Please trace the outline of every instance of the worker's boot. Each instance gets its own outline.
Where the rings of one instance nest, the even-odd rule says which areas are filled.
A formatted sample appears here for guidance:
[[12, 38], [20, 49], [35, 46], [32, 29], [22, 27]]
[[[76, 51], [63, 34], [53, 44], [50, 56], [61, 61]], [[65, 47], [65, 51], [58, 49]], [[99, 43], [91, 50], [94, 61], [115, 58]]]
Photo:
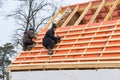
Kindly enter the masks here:
[[28, 47], [27, 45], [27, 49], [29, 52], [32, 48], [32, 46], [30, 44]]
[[37, 44], [35, 43], [30, 46], [33, 47]]
[[28, 49], [25, 47], [23, 47], [23, 51], [26, 51]]
[[27, 46], [27, 50], [30, 51], [36, 44], [34, 42], [34, 44]]
[[48, 55], [52, 55], [53, 53], [51, 48], [48, 48]]

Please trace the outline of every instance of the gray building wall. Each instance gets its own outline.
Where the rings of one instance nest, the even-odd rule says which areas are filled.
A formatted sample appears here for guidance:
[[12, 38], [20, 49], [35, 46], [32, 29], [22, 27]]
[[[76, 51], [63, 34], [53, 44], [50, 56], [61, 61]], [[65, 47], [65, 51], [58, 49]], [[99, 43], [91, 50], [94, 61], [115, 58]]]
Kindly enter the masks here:
[[58, 70], [52, 71], [26, 71], [16, 72], [12, 72], [10, 73], [10, 77], [11, 79], [9, 80], [120, 80], [120, 69], [101, 69], [97, 70], [60, 70], [56, 71]]

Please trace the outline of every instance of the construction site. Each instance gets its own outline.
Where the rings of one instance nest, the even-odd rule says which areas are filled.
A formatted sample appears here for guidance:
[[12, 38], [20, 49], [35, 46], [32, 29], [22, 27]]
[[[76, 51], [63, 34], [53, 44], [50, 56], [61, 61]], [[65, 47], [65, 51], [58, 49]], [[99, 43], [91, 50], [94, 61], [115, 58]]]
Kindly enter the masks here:
[[[30, 51], [22, 51], [8, 67], [8, 71], [11, 73], [19, 72], [27, 72], [36, 71], [36, 75], [38, 75], [37, 71], [38, 72], [47, 71], [59, 71], [66, 70], [64, 71], [72, 70], [78, 72], [76, 71], [82, 70], [83, 73], [86, 70], [103, 70], [107, 69], [109, 70], [114, 69], [118, 69], [119, 71], [120, 65], [120, 15], [120, 0], [98, 0], [92, 1], [93, 0], [90, 1], [85, 3], [77, 4], [61, 7], [49, 21], [44, 27], [45, 28], [41, 29], [37, 35], [37, 38], [33, 40], [37, 43]], [[43, 47], [42, 42], [42, 40], [48, 28], [52, 23], [54, 21], [55, 21], [57, 25], [58, 26], [59, 26], [55, 32], [57, 34], [61, 37], [61, 41], [55, 45], [54, 49], [53, 50], [54, 55], [48, 55], [48, 54], [47, 50]], [[68, 80], [73, 80], [73, 79], [65, 79]], [[25, 76], [28, 73], [24, 73]], [[57, 79], [55, 78], [55, 80], [59, 80]], [[74, 80], [78, 80], [79, 79], [75, 79]], [[45, 74], [45, 72], [42, 73]], [[39, 80], [39, 78], [36, 79]], [[15, 79], [18, 80], [20, 79]], [[24, 80], [26, 79], [21, 79]], [[33, 79], [28, 79], [31, 80]]]

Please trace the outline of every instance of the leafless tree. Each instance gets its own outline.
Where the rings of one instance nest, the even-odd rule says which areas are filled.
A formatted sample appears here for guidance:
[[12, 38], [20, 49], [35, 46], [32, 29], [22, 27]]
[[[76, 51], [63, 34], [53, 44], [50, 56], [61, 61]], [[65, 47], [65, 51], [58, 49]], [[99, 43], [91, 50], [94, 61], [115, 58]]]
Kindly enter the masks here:
[[8, 0], [0, 0], [0, 8], [1, 8], [4, 2]]
[[3, 0], [0, 0], [0, 8], [2, 6], [3, 2]]
[[53, 4], [49, 2], [46, 0], [17, 0], [20, 2], [20, 6], [17, 8], [16, 9], [12, 14], [8, 15], [9, 16], [14, 16], [14, 17], [16, 20], [17, 24], [19, 24], [19, 26], [17, 30], [16, 29], [13, 39], [16, 47], [17, 46], [22, 46], [22, 38], [24, 31], [28, 30], [30, 27], [33, 28], [34, 28], [36, 34], [40, 29], [41, 29], [54, 14], [57, 9], [57, 7]]

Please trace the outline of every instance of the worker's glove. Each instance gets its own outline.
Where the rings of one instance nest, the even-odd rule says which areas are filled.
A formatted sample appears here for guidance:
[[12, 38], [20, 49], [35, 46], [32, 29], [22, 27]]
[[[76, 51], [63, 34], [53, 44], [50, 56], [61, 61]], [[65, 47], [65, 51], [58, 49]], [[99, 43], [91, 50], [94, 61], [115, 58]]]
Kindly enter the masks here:
[[58, 42], [59, 41], [61, 40], [61, 37], [58, 36], [56, 37]]

